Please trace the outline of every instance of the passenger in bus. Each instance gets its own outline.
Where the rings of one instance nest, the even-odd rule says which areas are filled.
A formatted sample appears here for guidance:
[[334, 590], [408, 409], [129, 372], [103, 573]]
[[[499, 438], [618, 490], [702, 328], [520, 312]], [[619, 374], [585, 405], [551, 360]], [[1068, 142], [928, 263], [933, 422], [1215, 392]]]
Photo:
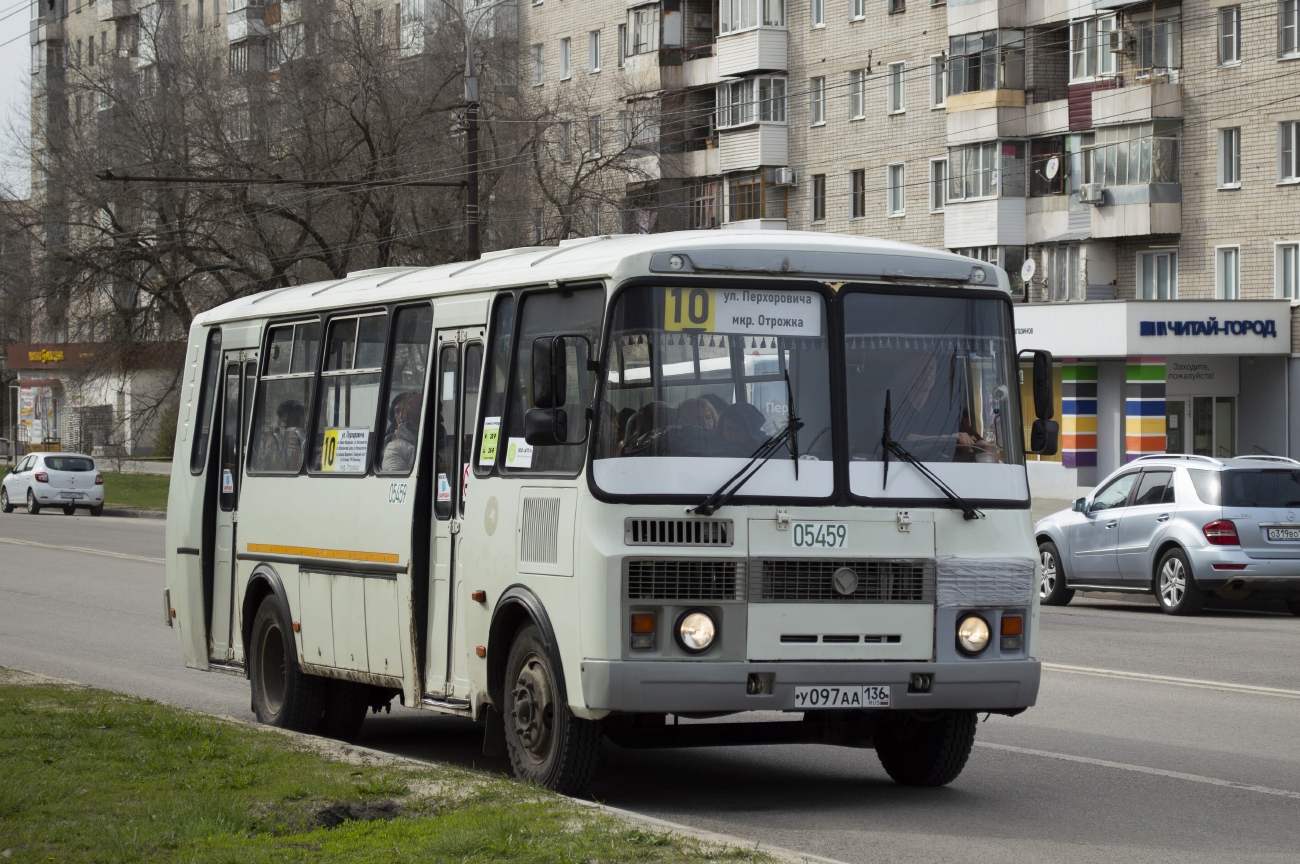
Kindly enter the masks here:
[[261, 431], [255, 452], [255, 463], [260, 470], [278, 472], [297, 471], [301, 465], [305, 442], [305, 410], [301, 402], [287, 398], [277, 406], [275, 425]]
[[692, 426], [711, 430], [716, 428], [718, 424], [718, 413], [710, 402], [702, 398], [684, 399], [678, 406], [678, 424], [685, 426]]
[[393, 403], [393, 415], [395, 427], [391, 438], [385, 446], [380, 470], [385, 472], [408, 473], [414, 464], [417, 438], [417, 427], [419, 416], [421, 395], [420, 391], [408, 391], [397, 396]]
[[662, 438], [662, 431], [677, 424], [677, 410], [664, 402], [652, 401], [644, 406], [628, 420], [621, 455], [638, 456], [671, 455], [664, 450], [666, 445]]
[[719, 395], [712, 393], [705, 393], [700, 398], [708, 402], [714, 409], [719, 418], [725, 410], [729, 407], [729, 403]]
[[768, 438], [761, 430], [766, 421], [762, 412], [750, 403], [739, 402], [729, 406], [723, 411], [719, 420], [719, 430], [722, 438], [732, 451], [730, 455], [748, 457]]

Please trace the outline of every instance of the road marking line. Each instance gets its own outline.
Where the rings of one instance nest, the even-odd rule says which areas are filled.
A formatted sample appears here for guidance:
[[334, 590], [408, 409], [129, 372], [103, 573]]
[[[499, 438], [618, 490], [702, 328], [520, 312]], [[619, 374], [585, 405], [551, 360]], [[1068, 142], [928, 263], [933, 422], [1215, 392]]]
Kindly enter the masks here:
[[0, 543], [6, 543], [16, 545], [50, 549], [60, 551], [65, 551], [139, 561], [156, 564], [165, 564], [165, 559], [134, 555], [84, 547], [49, 544], [13, 538], [0, 538]]
[[1294, 690], [1184, 678], [1057, 664], [1043, 662], [1041, 668], [1050, 671], [1136, 681], [1141, 681], [1187, 687], [1296, 699], [1300, 699], [1300, 691]]
[[1300, 799], [1300, 792], [1291, 791], [1197, 775], [1099, 759], [992, 743], [976, 741], [974, 746], [1025, 755], [1029, 755], [1168, 778], [1294, 799]]

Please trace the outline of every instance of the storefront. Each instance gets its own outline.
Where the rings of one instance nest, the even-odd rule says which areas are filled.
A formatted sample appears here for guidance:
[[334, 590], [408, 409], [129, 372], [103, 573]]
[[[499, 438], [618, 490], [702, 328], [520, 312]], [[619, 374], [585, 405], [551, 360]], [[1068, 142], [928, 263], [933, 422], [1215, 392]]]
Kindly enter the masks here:
[[[1071, 497], [1091, 487], [1112, 470], [1142, 455], [1167, 452], [1219, 456], [1266, 454], [1290, 456], [1300, 452], [1292, 433], [1300, 424], [1290, 422], [1291, 390], [1300, 380], [1300, 369], [1291, 358], [1291, 301], [1118, 301], [1016, 305], [1017, 347], [1051, 350], [1057, 362], [1059, 375], [1058, 413], [1062, 436], [1060, 455], [1046, 459], [1031, 459], [1030, 482], [1036, 496]], [[1300, 411], [1299, 391], [1294, 402]]]

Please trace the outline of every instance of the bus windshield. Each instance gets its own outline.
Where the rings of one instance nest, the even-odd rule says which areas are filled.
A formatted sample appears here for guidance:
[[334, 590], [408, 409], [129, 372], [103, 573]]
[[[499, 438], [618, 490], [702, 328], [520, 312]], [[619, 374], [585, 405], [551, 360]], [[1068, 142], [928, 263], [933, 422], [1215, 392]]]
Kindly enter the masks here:
[[607, 492], [625, 494], [709, 494], [740, 469], [757, 449], [784, 429], [791, 411], [803, 422], [793, 449], [799, 459], [797, 481], [792, 449], [782, 446], [739, 493], [740, 497], [828, 497], [833, 491], [827, 315], [824, 298], [817, 290], [749, 288], [635, 286], [621, 293], [616, 301], [608, 343], [610, 347], [596, 433], [593, 472], [598, 486]]

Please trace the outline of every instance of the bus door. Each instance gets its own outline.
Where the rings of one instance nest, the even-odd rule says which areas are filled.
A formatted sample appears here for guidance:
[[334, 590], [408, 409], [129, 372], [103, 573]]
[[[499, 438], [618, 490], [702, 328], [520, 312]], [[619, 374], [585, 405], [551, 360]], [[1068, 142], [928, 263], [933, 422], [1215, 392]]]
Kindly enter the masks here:
[[464, 509], [465, 486], [470, 468], [472, 438], [475, 430], [479, 383], [483, 357], [482, 328], [439, 330], [436, 335], [436, 426], [434, 482], [434, 523], [432, 527], [432, 582], [429, 594], [426, 689], [445, 698], [464, 698], [468, 685], [468, 664], [460, 611], [470, 601], [460, 573], [458, 555]]
[[238, 499], [256, 380], [257, 351], [225, 351], [220, 386], [221, 399], [219, 419], [221, 434], [216, 490], [218, 505], [215, 509], [215, 543], [216, 551], [209, 628], [209, 658], [217, 662], [230, 662], [234, 658], [232, 636], [236, 566], [235, 552], [238, 515]]

